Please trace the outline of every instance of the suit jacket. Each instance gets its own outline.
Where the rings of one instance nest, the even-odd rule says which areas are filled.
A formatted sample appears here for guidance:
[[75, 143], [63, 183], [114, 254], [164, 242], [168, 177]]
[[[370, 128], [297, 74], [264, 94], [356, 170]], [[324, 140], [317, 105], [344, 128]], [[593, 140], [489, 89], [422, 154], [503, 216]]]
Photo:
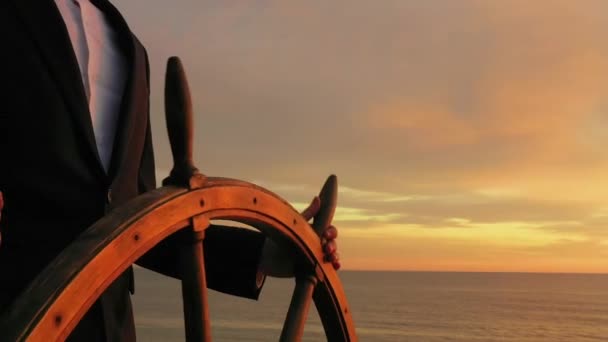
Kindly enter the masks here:
[[[108, 173], [104, 170], [97, 152], [88, 105], [77, 63], [66, 28], [53, 0], [0, 0], [0, 187], [6, 202], [1, 221], [2, 241], [0, 248], [0, 312], [8, 307], [10, 303], [49, 262], [84, 230], [110, 210], [143, 192], [155, 188], [154, 162], [149, 117], [149, 66], [145, 49], [133, 34], [119, 12], [106, 0], [93, 0], [94, 4], [102, 10], [120, 37], [119, 46], [126, 58], [128, 72], [111, 164]], [[262, 235], [241, 229], [222, 229], [212, 226], [206, 235], [205, 244], [208, 284], [211, 288], [237, 295], [255, 298], [260, 293], [255, 283], [258, 259], [263, 241]], [[128, 288], [133, 288], [131, 269], [113, 283], [93, 306], [72, 335], [71, 340], [134, 340], [134, 330]], [[169, 275], [179, 277], [171, 268], [178, 263], [175, 251], [160, 247], [141, 260], [143, 264]]]

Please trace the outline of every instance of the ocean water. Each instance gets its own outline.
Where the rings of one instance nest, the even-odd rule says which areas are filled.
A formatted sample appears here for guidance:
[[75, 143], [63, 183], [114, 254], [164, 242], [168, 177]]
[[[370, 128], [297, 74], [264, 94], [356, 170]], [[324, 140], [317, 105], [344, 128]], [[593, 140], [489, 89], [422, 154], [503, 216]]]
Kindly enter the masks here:
[[[511, 341], [515, 342], [548, 341], [608, 341], [608, 275], [499, 273], [399, 272], [370, 272], [340, 271], [340, 275], [349, 301], [360, 341]], [[246, 300], [210, 291], [210, 308], [214, 341], [273, 341], [278, 339], [294, 285], [293, 280], [268, 278], [259, 301]], [[137, 268], [134, 302], [138, 341], [185, 341], [179, 282]], [[313, 305], [305, 330], [305, 341], [325, 341], [321, 324]]]

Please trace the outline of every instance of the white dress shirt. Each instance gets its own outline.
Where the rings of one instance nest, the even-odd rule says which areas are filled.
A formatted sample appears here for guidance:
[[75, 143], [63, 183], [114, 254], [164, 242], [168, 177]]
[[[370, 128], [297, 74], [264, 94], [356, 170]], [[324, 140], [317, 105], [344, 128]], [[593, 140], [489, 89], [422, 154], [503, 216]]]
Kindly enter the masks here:
[[117, 35], [112, 28], [102, 12], [88, 0], [54, 0], [66, 25], [78, 64], [89, 106], [98, 153], [104, 168], [107, 172], [111, 159], [120, 108], [126, 81], [126, 61], [119, 48]]

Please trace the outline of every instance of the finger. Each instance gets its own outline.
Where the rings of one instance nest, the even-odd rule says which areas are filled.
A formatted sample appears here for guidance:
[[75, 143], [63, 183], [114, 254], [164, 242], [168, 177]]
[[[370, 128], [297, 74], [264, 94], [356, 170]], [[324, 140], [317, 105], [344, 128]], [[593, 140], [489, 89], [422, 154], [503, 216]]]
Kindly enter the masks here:
[[330, 262], [332, 263], [338, 261], [339, 261], [339, 253], [336, 252], [331, 254], [326, 254], [324, 258], [326, 262]]
[[338, 235], [338, 231], [336, 227], [332, 225], [327, 228], [327, 230], [323, 233], [323, 237], [328, 240], [332, 240], [336, 239]]
[[307, 221], [314, 217], [318, 212], [321, 206], [321, 204], [320, 200], [318, 196], [315, 196], [312, 200], [308, 207], [301, 212], [301, 214]]
[[340, 261], [339, 260], [335, 260], [337, 261], [332, 262], [332, 265], [333, 267], [336, 271], [340, 269], [341, 265]]
[[325, 254], [330, 255], [330, 254], [334, 254], [337, 250], [337, 244], [335, 240], [330, 240], [325, 244], [323, 249], [324, 249]]

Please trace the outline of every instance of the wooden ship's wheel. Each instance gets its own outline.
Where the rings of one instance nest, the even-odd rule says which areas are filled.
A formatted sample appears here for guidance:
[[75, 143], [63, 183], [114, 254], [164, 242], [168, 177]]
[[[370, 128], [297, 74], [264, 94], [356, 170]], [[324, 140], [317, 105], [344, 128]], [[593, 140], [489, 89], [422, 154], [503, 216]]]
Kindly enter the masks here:
[[310, 304], [313, 300], [329, 341], [357, 341], [354, 325], [346, 298], [339, 277], [330, 263], [325, 263], [318, 231], [330, 224], [335, 209], [337, 194], [336, 176], [330, 176], [320, 192], [321, 207], [312, 225], [288, 203], [272, 192], [247, 182], [223, 178], [204, 177], [192, 164], [192, 114], [190, 96], [184, 71], [178, 58], [172, 57], [168, 61], [165, 93], [168, 129], [175, 164], [170, 176], [163, 182], [164, 186], [140, 196], [113, 211], [90, 227], [55, 259], [14, 303], [8, 313], [0, 319], [0, 341], [60, 341], [65, 339], [104, 290], [141, 256], [176, 232], [181, 231], [188, 239], [182, 239], [180, 266], [183, 270], [182, 287], [186, 341], [211, 341], [211, 334], [202, 242], [210, 220], [229, 220], [243, 223], [256, 228], [279, 245], [292, 251], [297, 265], [295, 288], [280, 337], [281, 341], [297, 341], [301, 339]]

